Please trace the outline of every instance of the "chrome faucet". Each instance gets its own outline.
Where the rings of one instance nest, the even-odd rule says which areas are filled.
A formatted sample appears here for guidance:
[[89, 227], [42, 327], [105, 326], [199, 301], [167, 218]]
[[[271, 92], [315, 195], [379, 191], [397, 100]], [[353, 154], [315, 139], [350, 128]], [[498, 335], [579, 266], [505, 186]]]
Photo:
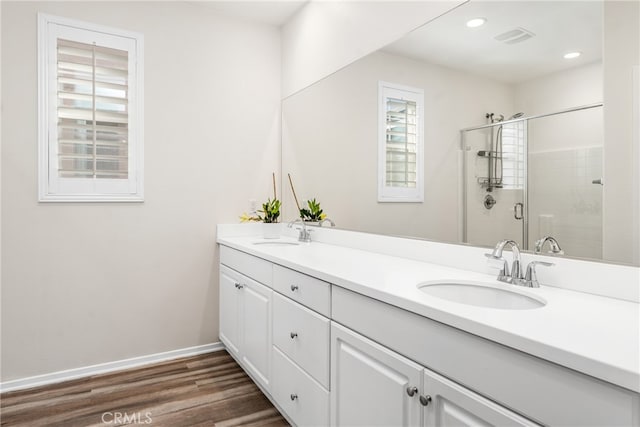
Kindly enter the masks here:
[[320, 221], [319, 220], [318, 226], [321, 227], [322, 227], [323, 223], [328, 222], [330, 222], [329, 223], [331, 227], [335, 227], [335, 222], [328, 218], [325, 218]]
[[304, 222], [301, 218], [296, 218], [296, 219], [288, 223], [288, 228], [292, 228], [295, 223], [300, 222], [302, 226], [303, 227], [296, 227], [297, 230], [299, 230], [298, 240], [302, 242], [311, 242], [311, 238], [310, 233], [314, 230], [308, 230], [305, 223]]
[[549, 254], [554, 255], [563, 255], [564, 251], [561, 248], [556, 239], [551, 236], [546, 236], [536, 241], [534, 251], [537, 255], [541, 253], [545, 243], [549, 242], [550, 249]]
[[[520, 255], [520, 251], [516, 242], [512, 240], [501, 240], [496, 246], [491, 254], [486, 254], [490, 259], [503, 261], [503, 265], [498, 276], [498, 280], [503, 282], [517, 284], [516, 282], [521, 279], [521, 270], [520, 266], [521, 262]], [[510, 272], [509, 271], [508, 263], [502, 258], [503, 250], [507, 245], [510, 246], [513, 253], [513, 260]]]
[[[501, 261], [501, 269], [498, 275], [497, 280], [507, 283], [522, 286], [534, 288], [540, 287], [535, 268], [537, 265], [548, 266], [553, 266], [553, 263], [538, 261], [532, 261], [527, 266], [524, 277], [521, 272], [521, 266], [520, 251], [516, 242], [512, 240], [503, 240], [498, 243], [491, 254], [484, 254], [489, 258], [489, 262], [494, 261]], [[513, 261], [510, 274], [508, 263], [502, 256], [503, 250], [509, 244], [513, 253]]]

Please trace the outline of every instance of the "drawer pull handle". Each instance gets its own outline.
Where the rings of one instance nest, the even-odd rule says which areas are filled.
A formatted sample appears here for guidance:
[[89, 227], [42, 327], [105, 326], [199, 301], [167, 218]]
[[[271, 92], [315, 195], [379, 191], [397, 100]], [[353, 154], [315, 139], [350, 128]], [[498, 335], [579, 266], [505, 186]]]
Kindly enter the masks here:
[[424, 396], [421, 395], [419, 398], [420, 402], [423, 406], [428, 406], [429, 404], [432, 400], [431, 396], [428, 395]]
[[290, 335], [291, 339], [293, 339], [297, 338], [298, 334], [295, 332], [291, 332]]
[[290, 397], [291, 400], [294, 401], [298, 399], [298, 398], [297, 394], [291, 394]]
[[417, 387], [413, 386], [414, 387], [408, 386], [410, 387], [407, 387], [406, 391], [409, 396], [412, 397], [417, 393], [418, 393], [418, 391]]
[[237, 282], [236, 281], [235, 286], [237, 289], [241, 289], [245, 286], [244, 285]]
[[291, 287], [290, 287], [292, 292], [294, 292], [298, 290], [299, 288], [299, 286], [297, 285], [291, 285]]

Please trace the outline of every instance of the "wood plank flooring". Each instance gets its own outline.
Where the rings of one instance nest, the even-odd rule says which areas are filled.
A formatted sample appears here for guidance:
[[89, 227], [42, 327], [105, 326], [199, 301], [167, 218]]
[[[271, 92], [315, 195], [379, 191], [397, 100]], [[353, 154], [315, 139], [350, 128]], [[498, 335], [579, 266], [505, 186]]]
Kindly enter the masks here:
[[0, 426], [61, 426], [68, 427], [138, 425], [183, 427], [200, 426], [230, 427], [237, 426], [268, 427], [289, 426], [272, 404], [225, 350], [113, 373], [100, 375], [31, 389], [4, 393], [0, 397]]

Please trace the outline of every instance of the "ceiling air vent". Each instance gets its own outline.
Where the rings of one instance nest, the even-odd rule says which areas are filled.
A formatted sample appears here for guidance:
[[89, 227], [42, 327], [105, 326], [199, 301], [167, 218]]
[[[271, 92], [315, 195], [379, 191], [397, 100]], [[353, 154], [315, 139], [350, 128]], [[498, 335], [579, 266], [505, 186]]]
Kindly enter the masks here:
[[535, 34], [525, 29], [519, 27], [514, 29], [498, 35], [494, 37], [498, 41], [508, 44], [514, 44], [518, 43], [523, 42], [535, 36]]

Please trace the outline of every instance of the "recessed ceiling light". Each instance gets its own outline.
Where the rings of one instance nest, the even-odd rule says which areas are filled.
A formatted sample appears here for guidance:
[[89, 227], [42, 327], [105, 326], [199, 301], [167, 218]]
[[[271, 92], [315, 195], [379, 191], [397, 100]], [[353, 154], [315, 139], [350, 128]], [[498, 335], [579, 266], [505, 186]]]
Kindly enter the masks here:
[[470, 28], [473, 28], [481, 26], [486, 23], [486, 19], [484, 18], [475, 18], [468, 21], [467, 20], [466, 26]]
[[581, 54], [581, 52], [568, 52], [570, 53], [566, 53], [564, 56], [565, 59], [573, 59], [579, 57]]

